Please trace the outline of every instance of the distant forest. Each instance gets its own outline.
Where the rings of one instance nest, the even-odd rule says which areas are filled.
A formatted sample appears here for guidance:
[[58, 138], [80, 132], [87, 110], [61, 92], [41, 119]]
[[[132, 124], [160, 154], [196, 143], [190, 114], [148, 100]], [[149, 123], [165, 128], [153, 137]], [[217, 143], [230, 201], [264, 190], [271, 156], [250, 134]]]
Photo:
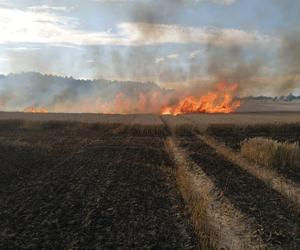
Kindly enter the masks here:
[[272, 97], [268, 96], [250, 96], [241, 98], [239, 99], [258, 100], [268, 100], [279, 101], [277, 100], [282, 101], [287, 101], [287, 102], [296, 100], [300, 100], [300, 94], [299, 96], [293, 95], [291, 92], [289, 95], [283, 96], [285, 95]]
[[[110, 100], [115, 97], [118, 93], [122, 92], [127, 97], [138, 99], [141, 94], [151, 97], [150, 93], [158, 93], [163, 98], [176, 93], [175, 89], [165, 89], [152, 82], [119, 81], [114, 81], [101, 79], [95, 80], [89, 80], [75, 79], [71, 77], [64, 77], [44, 74], [33, 72], [28, 72], [16, 74], [0, 75], [0, 99], [3, 105], [5, 103], [15, 106], [31, 105], [34, 99], [36, 105], [51, 106], [62, 102], [67, 103], [71, 103], [76, 100], [88, 97], [89, 99], [101, 97], [102, 100]], [[256, 96], [240, 97], [240, 99], [257, 100], [291, 101], [296, 100], [300, 100], [300, 97], [290, 93], [289, 95], [272, 97], [268, 96]]]

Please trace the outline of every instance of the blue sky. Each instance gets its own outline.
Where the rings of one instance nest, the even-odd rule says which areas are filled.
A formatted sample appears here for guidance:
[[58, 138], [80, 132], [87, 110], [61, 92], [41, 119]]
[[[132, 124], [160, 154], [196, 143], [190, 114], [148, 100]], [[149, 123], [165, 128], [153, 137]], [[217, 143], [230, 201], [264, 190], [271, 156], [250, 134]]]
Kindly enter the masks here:
[[[298, 32], [297, 24], [299, 20], [297, 8], [299, 4], [298, 0], [163, 0], [46, 0], [0, 0], [0, 73], [6, 74], [11, 72], [30, 71], [72, 76], [78, 78], [101, 78], [146, 81], [154, 81], [165, 87], [179, 88], [196, 84], [203, 84], [211, 79], [230, 75], [234, 80], [241, 67], [246, 72], [245, 79], [239, 76], [239, 80], [250, 86], [245, 88], [245, 93], [252, 93], [257, 81], [263, 86], [262, 91], [272, 94], [276, 92], [280, 85], [291, 78], [293, 81], [300, 79], [297, 71], [292, 73], [282, 66], [282, 40], [292, 32]], [[216, 57], [214, 51], [222, 51], [217, 59], [223, 70], [215, 72], [211, 69]], [[298, 89], [298, 85], [294, 83], [292, 89]], [[265, 85], [266, 81], [274, 85]], [[253, 66], [259, 64], [259, 69]], [[249, 76], [252, 69], [254, 74]]]

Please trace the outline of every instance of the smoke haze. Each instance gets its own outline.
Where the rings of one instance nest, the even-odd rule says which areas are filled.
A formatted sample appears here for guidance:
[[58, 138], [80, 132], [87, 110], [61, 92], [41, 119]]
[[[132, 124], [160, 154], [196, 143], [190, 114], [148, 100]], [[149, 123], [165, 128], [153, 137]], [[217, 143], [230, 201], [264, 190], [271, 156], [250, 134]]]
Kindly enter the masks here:
[[[24, 0], [0, 6], [0, 25], [4, 23], [2, 31], [3, 42], [0, 43], [0, 64], [2, 73], [36, 71], [45, 74], [54, 74], [90, 80], [78, 81], [66, 77], [58, 78], [48, 76], [45, 82], [40, 75], [31, 73], [8, 76], [0, 80], [0, 106], [6, 110], [22, 110], [29, 106], [44, 106], [53, 111], [123, 113], [158, 112], [162, 105], [176, 103], [185, 96], [192, 95], [199, 96], [208, 92], [219, 82], [238, 83], [237, 96], [256, 95], [286, 95], [300, 90], [300, 35], [299, 1], [293, 0], [282, 1], [276, 0], [269, 0], [260, 5], [241, 1], [211, 0], [115, 1], [75, 1], [72, 6], [65, 1], [47, 1], [48, 5], [39, 8], [37, 1], [31, 1], [38, 6], [27, 6]], [[9, 26], [11, 19], [14, 14], [25, 21]], [[24, 34], [16, 36], [21, 29]], [[139, 82], [154, 82], [158, 85], [145, 83]], [[248, 14], [254, 12], [255, 16]]]

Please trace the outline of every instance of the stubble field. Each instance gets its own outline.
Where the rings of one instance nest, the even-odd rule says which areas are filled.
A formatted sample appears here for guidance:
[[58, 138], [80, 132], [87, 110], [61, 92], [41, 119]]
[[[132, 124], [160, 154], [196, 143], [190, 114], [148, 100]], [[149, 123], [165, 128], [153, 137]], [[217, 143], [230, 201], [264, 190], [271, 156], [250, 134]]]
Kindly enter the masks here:
[[268, 167], [242, 154], [242, 141], [251, 138], [266, 138], [289, 144], [300, 142], [300, 113], [280, 113], [216, 115], [186, 115], [182, 116], [134, 115], [122, 116], [116, 115], [0, 113], [0, 249], [7, 249], [196, 249], [218, 249], [222, 248], [237, 249], [300, 249], [300, 220], [299, 213], [300, 199], [299, 166], [296, 158], [294, 166], [276, 165]]

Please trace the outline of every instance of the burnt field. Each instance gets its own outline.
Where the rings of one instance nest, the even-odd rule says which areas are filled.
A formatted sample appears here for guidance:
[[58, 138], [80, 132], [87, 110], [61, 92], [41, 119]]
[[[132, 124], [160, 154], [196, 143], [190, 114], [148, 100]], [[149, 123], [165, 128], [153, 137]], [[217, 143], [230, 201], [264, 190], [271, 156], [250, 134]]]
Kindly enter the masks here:
[[[300, 144], [300, 123], [292, 123], [290, 124], [264, 124], [247, 126], [235, 125], [212, 125], [206, 129], [206, 133], [214, 137], [218, 140], [223, 142], [237, 152], [241, 151], [241, 147], [244, 141], [250, 138], [266, 138], [278, 141], [284, 143], [293, 143]], [[287, 167], [281, 164], [275, 164], [274, 167], [284, 176], [300, 184], [300, 173], [298, 167]]]
[[206, 130], [206, 133], [226, 142], [226, 144], [236, 150], [240, 149], [241, 142], [247, 138], [260, 137], [265, 137], [280, 141], [287, 141], [292, 143], [295, 142], [300, 143], [300, 123], [279, 124], [275, 124], [269, 123], [270, 124], [248, 125], [223, 124], [213, 125], [209, 126]]
[[222, 191], [223, 195], [228, 198], [231, 203], [251, 220], [252, 228], [262, 239], [268, 247], [281, 247], [287, 249], [297, 248], [300, 243], [300, 219], [298, 215], [298, 209], [293, 207], [292, 204], [279, 193], [269, 188], [267, 184], [248, 173], [222, 156], [218, 155], [214, 149], [195, 137], [192, 136], [188, 137], [180, 137], [180, 146], [185, 149], [192, 160], [201, 167], [206, 174], [214, 183], [217, 188]]
[[[293, 146], [293, 151], [284, 151], [285, 155], [298, 153], [297, 144], [293, 144], [299, 142], [300, 126], [291, 113], [291, 123], [287, 118], [286, 123], [272, 123], [271, 119], [265, 124], [233, 124], [209, 123], [214, 119], [220, 120], [221, 117], [195, 116], [161, 117], [154, 115], [108, 116], [70, 115], [63, 121], [63, 114], [36, 115], [14, 114], [12, 120], [7, 112], [0, 120], [0, 249], [221, 249], [300, 249], [300, 210], [298, 158], [288, 166], [282, 165], [266, 166], [241, 155], [241, 142], [249, 138], [267, 138]], [[238, 121], [241, 114], [233, 118]]]
[[184, 204], [177, 190], [171, 173], [172, 165], [163, 145], [164, 136], [151, 127], [148, 131], [154, 131], [151, 137], [145, 131], [137, 135], [134, 128], [120, 125], [90, 125], [67, 123], [51, 123], [43, 124], [16, 122], [2, 122], [0, 135], [1, 181], [0, 209], [1, 213], [0, 232], [0, 249], [35, 249], [39, 248], [58, 249], [142, 248], [155, 248], [159, 246], [165, 248], [193, 248], [197, 246], [194, 233], [184, 210]]

